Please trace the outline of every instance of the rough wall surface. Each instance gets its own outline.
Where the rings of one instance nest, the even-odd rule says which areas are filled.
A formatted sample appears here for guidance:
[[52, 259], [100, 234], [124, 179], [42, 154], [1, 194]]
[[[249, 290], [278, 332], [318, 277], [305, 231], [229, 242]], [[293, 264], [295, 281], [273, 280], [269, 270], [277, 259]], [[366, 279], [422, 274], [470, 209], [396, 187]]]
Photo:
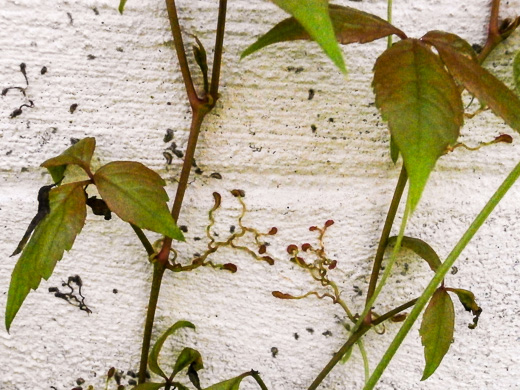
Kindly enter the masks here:
[[[275, 225], [280, 233], [270, 240], [269, 253], [278, 260], [272, 267], [240, 251], [224, 250], [213, 257], [216, 263], [234, 262], [240, 269], [235, 275], [207, 268], [166, 276], [159, 304], [156, 329], [162, 331], [181, 318], [197, 325], [197, 332], [184, 331], [164, 352], [171, 356], [186, 344], [202, 352], [206, 368], [200, 378], [207, 385], [253, 368], [259, 371], [270, 389], [304, 390], [346, 338], [343, 312], [328, 300], [278, 301], [270, 295], [274, 289], [298, 295], [317, 288], [308, 275], [290, 263], [284, 248], [291, 243], [316, 242], [308, 227], [334, 219], [325, 241], [329, 257], [339, 261], [333, 276], [343, 292], [342, 296], [354, 312], [361, 311], [377, 241], [399, 172], [389, 159], [387, 129], [376, 111], [370, 85], [372, 64], [387, 44], [383, 41], [344, 48], [349, 74], [347, 82], [312, 43], [281, 44], [239, 62], [239, 52], [285, 15], [271, 3], [258, 0], [230, 1], [220, 101], [204, 126], [195, 159], [203, 173], [193, 175], [179, 223], [188, 226], [187, 243], [178, 247], [181, 260], [205, 249], [205, 228], [214, 190], [223, 195], [223, 208], [218, 212], [215, 230], [223, 237], [236, 224], [240, 206], [228, 191], [236, 187], [245, 190], [248, 210], [243, 222], [264, 231]], [[25, 86], [18, 64], [26, 63], [29, 82], [27, 93], [36, 106], [9, 120], [9, 114], [26, 100], [14, 89], [0, 99], [0, 259], [0, 315], [3, 319], [9, 281], [16, 260], [9, 256], [35, 212], [37, 189], [51, 180], [38, 164], [69, 146], [72, 139], [93, 136], [97, 139], [96, 165], [115, 160], [138, 160], [162, 174], [172, 196], [182, 160], [175, 156], [169, 165], [162, 154], [172, 144], [162, 142], [167, 129], [172, 129], [177, 149], [184, 150], [189, 126], [189, 110], [174, 53], [164, 3], [154, 0], [129, 1], [124, 16], [118, 15], [116, 1], [0, 0], [0, 87]], [[100, 389], [108, 367], [136, 371], [152, 267], [129, 226], [116, 219], [108, 222], [91, 215], [72, 249], [57, 266], [54, 275], [28, 296], [9, 333], [0, 330], [0, 390], [71, 389], [79, 377]], [[417, 329], [413, 330], [378, 385], [378, 389], [520, 389], [520, 303], [518, 238], [520, 234], [520, 184], [513, 188], [457, 262], [458, 272], [447, 279], [450, 285], [473, 290], [484, 311], [477, 329], [470, 331], [466, 325], [472, 319], [457, 302], [455, 340], [438, 372], [422, 383], [423, 354]], [[441, 159], [409, 224], [408, 234], [427, 240], [444, 258], [475, 216], [520, 157], [517, 135], [489, 111], [466, 122], [461, 139], [472, 146], [506, 132], [513, 135], [513, 145], [496, 145], [473, 152], [460, 149]], [[394, 23], [413, 37], [434, 28], [454, 32], [473, 43], [484, 43], [490, 1], [402, 0], [394, 4]], [[426, 266], [409, 254], [400, 260], [376, 310], [381, 311], [416, 297], [432, 275]], [[217, 1], [178, 1], [184, 32], [197, 35], [211, 53]], [[348, 363], [335, 369], [322, 385], [324, 389], [361, 389], [363, 381], [362, 359], [356, 350]], [[490, 57], [485, 66], [511, 86], [512, 80], [511, 60], [520, 47], [520, 36], [517, 32]], [[90, 316], [47, 292], [76, 273], [81, 276]], [[399, 327], [394, 323], [381, 335], [371, 332], [365, 342], [372, 369]], [[336, 1], [385, 17], [386, 0], [366, 0], [358, 2]], [[520, 0], [503, 1], [503, 17], [520, 12]], [[255, 385], [247, 380], [242, 388], [255, 389]], [[216, 171], [223, 179], [210, 177]]]

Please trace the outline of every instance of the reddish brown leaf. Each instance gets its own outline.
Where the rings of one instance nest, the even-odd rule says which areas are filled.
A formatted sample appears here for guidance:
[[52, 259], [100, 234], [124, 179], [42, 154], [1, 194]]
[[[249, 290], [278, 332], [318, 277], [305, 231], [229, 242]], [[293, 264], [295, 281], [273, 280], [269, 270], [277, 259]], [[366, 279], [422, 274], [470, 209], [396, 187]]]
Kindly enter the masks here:
[[446, 38], [446, 34], [439, 36], [439, 33], [424, 35], [422, 40], [434, 46], [437, 50], [442, 60], [454, 78], [462, 84], [467, 90], [478, 98], [481, 103], [488, 105], [495, 114], [499, 116], [510, 126], [515, 130], [520, 132], [520, 100], [516, 94], [508, 88], [498, 79], [472, 59], [453, 47], [447, 40], [456, 41], [456, 38]]

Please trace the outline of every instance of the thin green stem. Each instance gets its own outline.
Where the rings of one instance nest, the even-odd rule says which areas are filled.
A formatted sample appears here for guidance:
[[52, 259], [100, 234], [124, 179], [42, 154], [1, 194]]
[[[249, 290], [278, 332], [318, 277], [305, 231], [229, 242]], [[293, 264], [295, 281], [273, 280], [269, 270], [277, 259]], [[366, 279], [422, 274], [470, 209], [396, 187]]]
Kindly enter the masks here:
[[500, 201], [520, 176], [520, 162], [512, 171], [500, 186], [481, 211], [445, 260], [436, 273], [420, 297], [382, 358], [363, 390], [369, 390], [373, 389], [392, 358], [415, 322], [423, 309], [437, 288], [451, 268], [461, 253], [483, 224]]
[[[381, 235], [375, 257], [367, 294], [366, 302], [368, 302], [372, 297], [376, 288], [377, 283], [380, 272], [385, 251], [391, 231], [406, 184], [407, 180], [407, 173], [405, 167], [403, 165], [386, 218]], [[370, 323], [370, 318], [365, 319]]]
[[394, 309], [393, 309], [386, 313], [378, 317], [372, 321], [372, 325], [374, 326], [378, 325], [391, 318], [405, 310], [413, 306], [414, 306], [418, 299], [419, 298], [416, 298]]
[[[387, 0], [387, 19], [388, 23], [392, 24], [392, 16], [393, 0]], [[393, 35], [389, 35], [387, 39], [387, 48], [390, 48], [392, 45], [393, 40], [392, 42]]]
[[158, 262], [154, 262], [153, 276], [146, 318], [144, 333], [142, 341], [141, 357], [138, 378], [138, 383], [141, 384], [146, 381], [146, 373], [148, 358], [155, 315], [159, 296], [162, 277], [166, 268]]
[[365, 349], [363, 339], [361, 339], [355, 344], [357, 344], [360, 351], [360, 353], [362, 357], [364, 370], [365, 379], [365, 383], [367, 382], [370, 377], [370, 370], [368, 356]]
[[135, 225], [130, 223], [131, 226], [134, 231], [135, 232], [146, 251], [149, 256], [153, 255], [155, 253], [154, 249], [152, 245], [144, 233], [140, 228]]

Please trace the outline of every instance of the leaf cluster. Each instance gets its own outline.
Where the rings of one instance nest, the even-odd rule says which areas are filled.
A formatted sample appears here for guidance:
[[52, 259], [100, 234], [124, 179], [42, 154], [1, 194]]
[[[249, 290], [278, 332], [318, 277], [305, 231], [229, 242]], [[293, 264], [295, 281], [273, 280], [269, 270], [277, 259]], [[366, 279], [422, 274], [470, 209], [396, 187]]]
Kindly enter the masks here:
[[[60, 155], [45, 161], [41, 166], [48, 169], [55, 183], [41, 188], [38, 195], [38, 211], [13, 255], [22, 252], [12, 273], [6, 308], [5, 324], [8, 331], [12, 322], [29, 292], [38, 288], [42, 278], [47, 280], [51, 276], [57, 262], [63, 257], [64, 251], [69, 251], [86, 221], [86, 207], [90, 206], [96, 215], [103, 215], [109, 220], [111, 211], [119, 216], [122, 220], [142, 229], [147, 229], [177, 240], [184, 240], [183, 234], [170, 214], [167, 203], [169, 199], [164, 187], [166, 183], [157, 173], [137, 162], [118, 161], [109, 163], [101, 167], [93, 173], [91, 169], [91, 162], [95, 147], [95, 138], [85, 138], [70, 147]], [[62, 184], [65, 179], [67, 168], [72, 165], [79, 166], [89, 179]], [[102, 198], [87, 197], [86, 189], [93, 184]]]

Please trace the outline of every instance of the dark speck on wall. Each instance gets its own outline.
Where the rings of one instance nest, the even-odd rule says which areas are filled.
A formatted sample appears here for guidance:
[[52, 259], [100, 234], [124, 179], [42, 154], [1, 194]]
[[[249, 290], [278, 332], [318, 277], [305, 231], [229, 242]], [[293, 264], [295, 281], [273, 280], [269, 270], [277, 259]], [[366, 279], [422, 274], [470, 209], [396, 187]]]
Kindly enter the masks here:
[[309, 327], [310, 328], [306, 328], [306, 331], [310, 333], [311, 334], [312, 334], [314, 333], [314, 329]]
[[299, 334], [298, 333], [294, 333], [293, 335], [296, 341], [297, 340], [299, 339]]
[[277, 358], [276, 357], [279, 351], [277, 347], [272, 347], [271, 349], [271, 353], [273, 358]]
[[88, 60], [93, 60], [97, 58], [95, 55], [89, 54], [87, 57]]
[[115, 289], [115, 288], [111, 291], [115, 294], [119, 293], [118, 292], [118, 289]]

